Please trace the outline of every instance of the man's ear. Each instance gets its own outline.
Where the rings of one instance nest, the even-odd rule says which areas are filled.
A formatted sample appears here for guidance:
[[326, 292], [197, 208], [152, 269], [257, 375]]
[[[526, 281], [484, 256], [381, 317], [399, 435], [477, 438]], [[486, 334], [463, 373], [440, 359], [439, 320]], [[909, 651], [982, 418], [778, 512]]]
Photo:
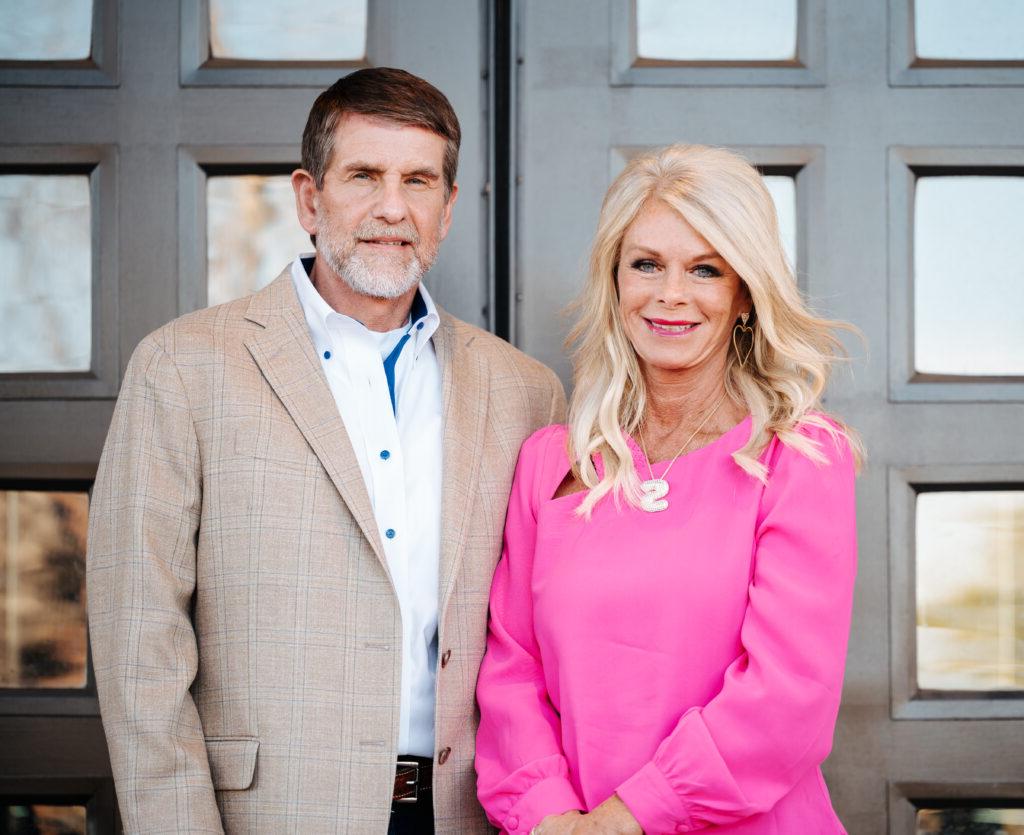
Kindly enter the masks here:
[[458, 195], [459, 188], [457, 183], [453, 183], [449, 198], [444, 208], [443, 212], [440, 237], [442, 241], [446, 236], [450, 227], [452, 219], [452, 211]]
[[300, 224], [305, 231], [312, 236], [316, 234], [318, 226], [317, 220], [318, 214], [317, 196], [318, 192], [313, 176], [307, 171], [303, 169], [296, 169], [291, 176], [291, 181], [295, 195], [297, 216]]

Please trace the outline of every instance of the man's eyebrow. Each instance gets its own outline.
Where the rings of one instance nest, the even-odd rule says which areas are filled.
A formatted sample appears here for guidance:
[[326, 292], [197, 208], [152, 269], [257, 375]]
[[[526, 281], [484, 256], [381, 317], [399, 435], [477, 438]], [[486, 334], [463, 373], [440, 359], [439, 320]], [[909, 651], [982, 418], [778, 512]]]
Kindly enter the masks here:
[[419, 176], [431, 179], [436, 179], [440, 178], [440, 173], [434, 168], [430, 166], [424, 166], [405, 172], [405, 176]]
[[364, 171], [369, 173], [380, 174], [384, 172], [384, 169], [378, 165], [366, 162], [355, 160], [344, 165], [343, 170], [348, 171]]
[[[384, 174], [386, 170], [382, 165], [356, 160], [346, 163], [343, 167], [343, 171], [348, 172], [357, 171], [361, 171], [377, 175]], [[440, 179], [441, 175], [439, 171], [430, 165], [424, 165], [402, 173], [404, 177], [414, 176], [418, 176], [434, 180]]]

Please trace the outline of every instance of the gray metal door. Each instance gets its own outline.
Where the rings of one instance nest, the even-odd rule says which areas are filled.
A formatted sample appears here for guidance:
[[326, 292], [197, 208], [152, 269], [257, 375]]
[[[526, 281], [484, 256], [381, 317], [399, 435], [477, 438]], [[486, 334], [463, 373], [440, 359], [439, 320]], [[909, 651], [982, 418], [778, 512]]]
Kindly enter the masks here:
[[[518, 345], [570, 377], [561, 342], [568, 326], [560, 311], [579, 289], [602, 195], [624, 160], [638, 149], [681, 141], [738, 148], [773, 177], [791, 180], [780, 192], [795, 226], [794, 256], [801, 285], [819, 311], [857, 324], [867, 344], [848, 338], [853, 373], [838, 372], [826, 405], [863, 432], [870, 458], [858, 488], [860, 567], [842, 711], [826, 776], [836, 809], [852, 834], [952, 832], [969, 820], [985, 831], [1012, 831], [1024, 818], [1024, 580], [1024, 346], [1020, 325], [1024, 272], [1019, 261], [1024, 163], [1024, 24], [1019, 5], [893, 0], [708, 3], [613, 0], [526, 1], [518, 7], [517, 235], [513, 330]], [[740, 53], [768, 7], [766, 30], [790, 30], [790, 52], [731, 55], [715, 50], [736, 38]], [[716, 31], [713, 16], [717, 8], [728, 18]]]
[[[0, 525], [0, 831], [58, 831], [113, 831], [115, 813], [109, 767], [86, 650], [82, 567], [87, 499], [124, 367], [134, 347], [146, 333], [186, 311], [266, 283], [303, 247], [308, 248], [279, 179], [298, 165], [304, 121], [317, 92], [357, 66], [399, 65], [430, 80], [449, 96], [463, 124], [460, 189], [452, 230], [427, 281], [436, 299], [458, 317], [486, 326], [489, 283], [487, 13], [480, 0], [264, 3], [229, 0], [72, 0], [59, 4], [0, 3], [0, 176], [4, 264], [0, 273]], [[354, 43], [351, 57], [311, 53], [336, 46], [336, 37]], [[295, 33], [304, 52], [289, 56], [279, 49]]]

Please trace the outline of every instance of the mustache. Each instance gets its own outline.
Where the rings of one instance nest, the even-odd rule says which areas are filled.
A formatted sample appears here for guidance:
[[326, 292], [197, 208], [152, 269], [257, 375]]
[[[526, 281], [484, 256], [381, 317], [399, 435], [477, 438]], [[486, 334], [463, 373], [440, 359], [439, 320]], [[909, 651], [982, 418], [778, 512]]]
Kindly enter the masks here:
[[376, 221], [366, 221], [356, 230], [355, 237], [360, 240], [365, 240], [385, 237], [398, 238], [407, 243], [414, 244], [419, 244], [419, 236], [414, 226], [408, 223], [394, 225]]

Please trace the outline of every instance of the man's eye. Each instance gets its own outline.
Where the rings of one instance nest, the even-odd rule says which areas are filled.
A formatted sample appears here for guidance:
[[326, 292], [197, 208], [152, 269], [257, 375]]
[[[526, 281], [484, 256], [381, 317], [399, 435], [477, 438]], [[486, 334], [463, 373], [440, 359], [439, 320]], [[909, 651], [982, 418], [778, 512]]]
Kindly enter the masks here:
[[408, 178], [407, 183], [411, 185], [426, 185], [426, 181], [423, 179], [418, 177]]
[[711, 278], [718, 277], [722, 274], [716, 267], [706, 264], [699, 264], [692, 268], [692, 272], [700, 278]]
[[657, 269], [657, 265], [652, 259], [637, 259], [630, 264], [631, 269], [644, 273], [654, 273]]
[[371, 179], [370, 174], [364, 171], [356, 171], [352, 176], [353, 179], [362, 180], [367, 180]]

